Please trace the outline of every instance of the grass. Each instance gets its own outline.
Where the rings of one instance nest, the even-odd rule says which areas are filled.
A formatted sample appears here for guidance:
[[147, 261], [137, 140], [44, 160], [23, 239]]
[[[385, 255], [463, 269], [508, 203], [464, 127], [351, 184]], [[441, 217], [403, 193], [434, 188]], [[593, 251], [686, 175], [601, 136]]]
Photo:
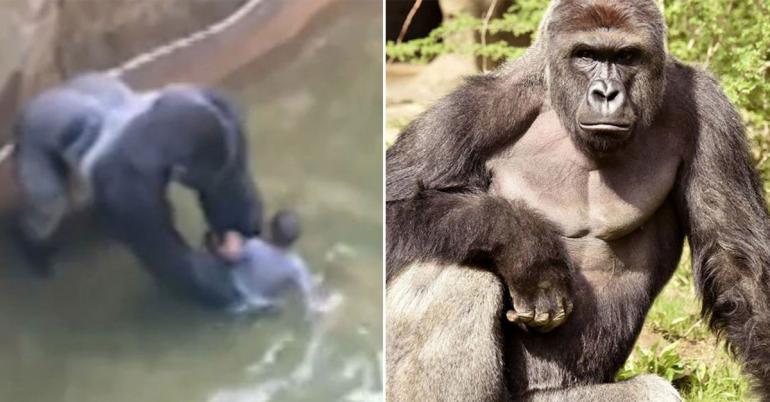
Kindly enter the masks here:
[[688, 402], [711, 402], [750, 401], [754, 400], [749, 391], [749, 382], [742, 374], [739, 366], [726, 351], [724, 345], [715, 338], [699, 315], [701, 303], [696, 297], [689, 259], [689, 250], [685, 250], [684, 255], [673, 277], [654, 304], [646, 320], [643, 331], [631, 356], [619, 374], [617, 379], [623, 379], [644, 373], [653, 373], [670, 380]]

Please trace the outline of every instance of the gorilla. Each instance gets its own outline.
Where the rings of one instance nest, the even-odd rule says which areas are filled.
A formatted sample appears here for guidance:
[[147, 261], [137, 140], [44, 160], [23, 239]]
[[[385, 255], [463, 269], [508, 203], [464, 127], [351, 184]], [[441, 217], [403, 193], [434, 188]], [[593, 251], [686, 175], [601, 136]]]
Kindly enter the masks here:
[[18, 223], [18, 231], [28, 253], [44, 266], [49, 263], [51, 237], [69, 212], [90, 206], [111, 236], [126, 245], [163, 285], [208, 306], [227, 307], [241, 302], [244, 296], [237, 288], [230, 269], [232, 264], [220, 256], [191, 248], [174, 228], [171, 207], [166, 197], [167, 188], [172, 179], [196, 191], [210, 230], [215, 233], [234, 231], [249, 238], [259, 235], [262, 223], [262, 205], [248, 167], [246, 139], [242, 131], [238, 117], [228, 102], [211, 91], [190, 86], [172, 86], [156, 91], [134, 92], [118, 79], [105, 74], [93, 73], [79, 76], [34, 98], [23, 110], [16, 126], [17, 147], [16, 154], [17, 178], [24, 200]]
[[676, 268], [686, 236], [690, 243], [694, 275], [711, 328], [724, 337], [752, 380], [762, 400], [770, 400], [770, 221], [759, 177], [752, 164], [741, 118], [714, 78], [702, 70], [682, 63], [666, 53], [664, 18], [654, 0], [552, 0], [537, 39], [525, 54], [492, 73], [473, 77], [410, 124], [387, 152], [387, 292], [387, 399], [394, 401], [676, 401], [681, 397], [667, 381], [651, 374], [616, 383], [613, 378], [629, 355], [651, 305]]

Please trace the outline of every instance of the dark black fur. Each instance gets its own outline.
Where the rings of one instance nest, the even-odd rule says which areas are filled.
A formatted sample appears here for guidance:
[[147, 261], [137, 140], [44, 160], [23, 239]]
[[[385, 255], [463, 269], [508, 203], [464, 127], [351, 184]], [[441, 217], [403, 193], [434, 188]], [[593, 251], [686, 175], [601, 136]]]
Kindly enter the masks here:
[[387, 203], [387, 251], [388, 279], [411, 262], [435, 260], [446, 263], [458, 263], [492, 270], [499, 275], [506, 285], [522, 293], [528, 293], [537, 288], [537, 282], [546, 279], [556, 283], [568, 282], [570, 271], [562, 244], [553, 225], [523, 204], [483, 194], [449, 192], [422, 189], [414, 198]]
[[543, 100], [543, 78], [531, 74], [517, 77], [516, 86], [505, 88], [508, 78], [496, 76], [475, 77], [409, 126], [387, 152], [387, 279], [393, 278], [408, 263], [432, 258], [446, 262], [469, 262], [475, 259], [488, 260], [477, 265], [494, 269], [510, 287], [519, 284], [522, 289], [532, 288], [534, 278], [527, 278], [530, 266], [553, 267], [552, 276], [567, 276], [569, 272], [558, 236], [552, 226], [523, 204], [513, 204], [506, 200], [484, 194], [488, 186], [488, 177], [483, 163], [497, 151], [512, 143], [532, 123]]
[[[98, 216], [112, 235], [127, 245], [162, 284], [209, 306], [224, 307], [240, 302], [240, 297], [228, 272], [228, 263], [211, 254], [191, 248], [174, 228], [171, 207], [166, 197], [167, 187], [173, 179], [197, 191], [210, 230], [215, 232], [236, 231], [247, 237], [259, 235], [262, 225], [262, 206], [248, 167], [247, 146], [239, 118], [225, 99], [210, 91], [189, 87], [163, 89], [146, 110], [131, 118], [111, 147], [98, 156], [86, 181], [92, 193], [91, 201]], [[107, 116], [99, 107], [114, 108], [126, 107], [133, 94], [125, 91], [117, 81], [103, 76], [86, 76], [42, 95], [24, 111], [18, 129], [19, 151], [17, 155], [19, 181], [27, 200], [23, 217], [42, 216], [52, 221], [45, 224], [54, 230], [68, 207], [68, 181], [77, 175], [84, 155], [95, 142], [94, 132], [105, 135], [101, 129]], [[29, 243], [45, 243], [48, 238], [29, 230], [29, 223], [25, 235]], [[95, 95], [100, 100], [94, 104], [88, 97]]]
[[[573, 120], [576, 107], [587, 83], [576, 82], [566, 68], [544, 74], [547, 65], [558, 66], [561, 33], [605, 23], [647, 26], [654, 68], [637, 77], [630, 93], [642, 127], [657, 124], [682, 134], [684, 163], [680, 169], [671, 199], [676, 211], [669, 233], [660, 234], [661, 247], [678, 250], [685, 234], [690, 241], [697, 287], [703, 299], [703, 312], [717, 332], [724, 336], [754, 382], [763, 401], [770, 401], [770, 221], [760, 180], [752, 165], [741, 119], [714, 79], [704, 72], [682, 64], [663, 52], [664, 27], [654, 2], [586, 0], [553, 1], [540, 39], [526, 55], [493, 74], [472, 78], [408, 126], [387, 153], [387, 279], [390, 284], [413, 263], [432, 261], [491, 270], [504, 278], [506, 286], [527, 289], [542, 275], [570, 276], [561, 244], [552, 225], [522, 204], [487, 195], [489, 179], [484, 163], [518, 139], [528, 128], [548, 99], [572, 135], [579, 131]], [[591, 384], [610, 381], [629, 353], [632, 343], [615, 346], [612, 333], [585, 346], [591, 354], [610, 355], [608, 367], [593, 367], [588, 356], [571, 356], [571, 351], [536, 350], [519, 341], [517, 328], [508, 326], [501, 336], [509, 342], [505, 353], [529, 353], [553, 361], [563, 358], [565, 370], [571, 371], [578, 383]], [[614, 324], [618, 331], [640, 331], [647, 307], [629, 306], [622, 319]], [[527, 374], [538, 369], [512, 365], [505, 367], [511, 394], [527, 389]], [[584, 393], [577, 388], [563, 393], [532, 395], [531, 400], [577, 400], [577, 396], [594, 400], [602, 395], [600, 389]], [[579, 9], [596, 7], [595, 21], [570, 19]], [[641, 306], [647, 306], [657, 293], [647, 290], [634, 296]], [[672, 272], [659, 272], [654, 279], [659, 285], [668, 280]], [[594, 311], [590, 317], [572, 319], [594, 319], [610, 312]], [[542, 266], [558, 268], [544, 272]], [[629, 295], [640, 290], [628, 288]]]
[[687, 111], [685, 124], [695, 129], [696, 134], [680, 177], [680, 185], [676, 194], [679, 212], [691, 246], [693, 268], [697, 286], [703, 300], [703, 315], [708, 318], [711, 328], [728, 340], [728, 346], [754, 380], [755, 389], [763, 401], [770, 401], [770, 217], [761, 181], [750, 159], [749, 148], [740, 117], [720, 89], [717, 81], [711, 77], [682, 69], [683, 100]]

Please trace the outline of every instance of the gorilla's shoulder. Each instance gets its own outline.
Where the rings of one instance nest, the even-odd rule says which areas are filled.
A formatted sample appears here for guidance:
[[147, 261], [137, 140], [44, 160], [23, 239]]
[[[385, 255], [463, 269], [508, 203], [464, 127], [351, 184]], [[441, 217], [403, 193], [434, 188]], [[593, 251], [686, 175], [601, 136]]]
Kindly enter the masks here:
[[[685, 63], [670, 56], [666, 66], [666, 107], [663, 115], [678, 116], [675, 120], [681, 125], [681, 129], [686, 132], [692, 132], [692, 128], [696, 128], [695, 133], [707, 132], [713, 135], [729, 137], [742, 137], [741, 120], [739, 113], [727, 96], [721, 86], [718, 77], [701, 65]], [[704, 127], [719, 127], [719, 130], [703, 130]], [[728, 131], [724, 128], [734, 128]]]
[[686, 85], [712, 87], [709, 89], [721, 91], [718, 77], [708, 70], [705, 65], [686, 63], [672, 56], [669, 56], [666, 65], [666, 73], [668, 85], [677, 85], [680, 87]]

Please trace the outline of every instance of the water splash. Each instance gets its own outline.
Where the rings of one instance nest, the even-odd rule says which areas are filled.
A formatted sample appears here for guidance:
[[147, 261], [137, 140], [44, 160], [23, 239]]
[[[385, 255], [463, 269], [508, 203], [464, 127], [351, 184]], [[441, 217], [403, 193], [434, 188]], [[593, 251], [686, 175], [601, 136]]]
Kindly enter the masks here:
[[283, 336], [279, 337], [277, 341], [267, 350], [260, 361], [246, 368], [246, 370], [251, 373], [259, 373], [275, 363], [278, 354], [286, 350], [288, 345], [296, 339], [292, 334], [284, 334]]
[[[342, 305], [345, 297], [339, 292], [331, 292], [326, 296], [313, 301], [313, 309], [316, 315], [314, 319], [312, 333], [302, 358], [290, 373], [280, 378], [271, 378], [258, 384], [240, 389], [219, 391], [210, 398], [208, 402], [265, 402], [274, 401], [280, 395], [296, 388], [306, 387], [313, 381], [317, 365], [322, 360], [320, 354], [329, 330], [329, 320], [325, 320], [321, 315], [325, 316], [332, 313]], [[348, 401], [359, 401], [382, 400], [382, 393], [377, 391], [377, 382], [375, 373], [365, 356], [359, 355], [347, 361], [342, 371], [343, 377], [349, 381], [360, 377], [360, 385], [352, 390], [342, 399]], [[251, 373], [262, 373], [276, 362], [279, 354], [287, 349], [290, 344], [296, 340], [292, 334], [285, 334], [277, 339], [275, 343], [271, 345], [258, 362], [246, 369]]]
[[[317, 356], [325, 334], [321, 327], [317, 327], [314, 331], [304, 355], [301, 361], [287, 377], [283, 378], [273, 378], [251, 387], [235, 390], [220, 391], [208, 400], [211, 402], [266, 402], [274, 400], [275, 397], [281, 393], [305, 385], [312, 379], [314, 370], [314, 364], [317, 360]], [[269, 356], [276, 345], [267, 351], [262, 360], [270, 360]], [[283, 348], [282, 343], [280, 339], [278, 343], [278, 348]]]

